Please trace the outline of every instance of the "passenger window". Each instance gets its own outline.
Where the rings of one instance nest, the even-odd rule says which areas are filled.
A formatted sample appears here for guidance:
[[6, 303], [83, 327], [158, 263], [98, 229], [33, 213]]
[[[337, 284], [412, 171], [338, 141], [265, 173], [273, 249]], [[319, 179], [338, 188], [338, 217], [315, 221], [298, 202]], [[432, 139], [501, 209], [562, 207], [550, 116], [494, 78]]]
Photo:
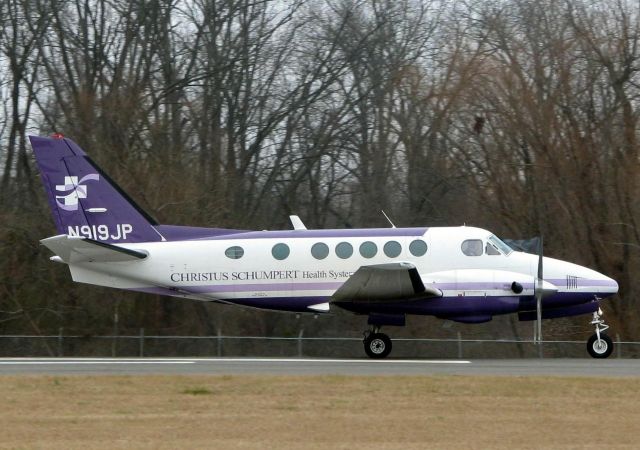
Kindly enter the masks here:
[[228, 258], [233, 259], [239, 259], [244, 255], [244, 251], [242, 247], [237, 246], [233, 246], [228, 248], [225, 252], [225, 254]]
[[353, 252], [353, 248], [352, 245], [347, 242], [341, 242], [336, 246], [335, 251], [337, 256], [342, 259], [346, 259], [352, 256]]
[[483, 244], [482, 240], [476, 239], [471, 239], [469, 240], [464, 240], [461, 246], [461, 249], [464, 254], [468, 256], [479, 256], [483, 254]]
[[501, 254], [491, 243], [487, 243], [485, 247], [485, 253], [488, 255], [501, 255]]
[[396, 241], [389, 241], [384, 245], [383, 250], [385, 254], [386, 255], [391, 258], [394, 258], [400, 255], [402, 249], [400, 244]]
[[409, 250], [412, 255], [418, 257], [422, 256], [427, 253], [428, 248], [426, 243], [422, 240], [417, 239], [417, 240], [412, 241], [409, 246]]
[[322, 243], [317, 243], [312, 246], [311, 251], [312, 256], [317, 259], [321, 260], [327, 257], [329, 253], [329, 248], [326, 244]]
[[359, 248], [359, 251], [362, 256], [366, 258], [372, 258], [376, 255], [378, 250], [376, 244], [370, 241], [366, 241], [361, 244]]
[[289, 256], [290, 252], [289, 246], [283, 243], [279, 243], [275, 245], [274, 245], [272, 249], [272, 254], [275, 259], [279, 260], [283, 260], [287, 258]]

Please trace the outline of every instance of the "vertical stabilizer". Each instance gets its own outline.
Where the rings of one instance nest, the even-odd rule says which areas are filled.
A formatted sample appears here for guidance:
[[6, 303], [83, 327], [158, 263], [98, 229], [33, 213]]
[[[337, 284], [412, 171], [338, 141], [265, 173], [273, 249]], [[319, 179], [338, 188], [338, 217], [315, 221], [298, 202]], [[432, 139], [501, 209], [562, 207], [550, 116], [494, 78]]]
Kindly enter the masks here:
[[52, 138], [29, 136], [47, 195], [54, 220], [59, 233], [74, 236], [82, 236], [98, 241], [110, 243], [145, 242], [164, 240], [155, 227], [156, 222], [140, 208], [95, 164], [74, 141], [55, 134]]

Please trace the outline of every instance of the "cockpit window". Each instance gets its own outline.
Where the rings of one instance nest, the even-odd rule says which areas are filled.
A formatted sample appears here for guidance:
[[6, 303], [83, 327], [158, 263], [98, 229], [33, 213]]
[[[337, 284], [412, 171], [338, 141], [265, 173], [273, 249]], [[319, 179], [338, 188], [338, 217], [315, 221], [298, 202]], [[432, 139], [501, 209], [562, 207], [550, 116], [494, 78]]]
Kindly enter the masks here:
[[501, 255], [501, 253], [492, 243], [488, 242], [487, 243], [485, 247], [485, 253], [488, 255]]
[[481, 256], [483, 253], [483, 241], [479, 239], [469, 239], [462, 242], [461, 249], [464, 254], [468, 256]]
[[506, 256], [513, 252], [513, 249], [496, 236], [492, 235], [488, 237], [488, 242], [492, 244], [496, 248], [503, 254]]

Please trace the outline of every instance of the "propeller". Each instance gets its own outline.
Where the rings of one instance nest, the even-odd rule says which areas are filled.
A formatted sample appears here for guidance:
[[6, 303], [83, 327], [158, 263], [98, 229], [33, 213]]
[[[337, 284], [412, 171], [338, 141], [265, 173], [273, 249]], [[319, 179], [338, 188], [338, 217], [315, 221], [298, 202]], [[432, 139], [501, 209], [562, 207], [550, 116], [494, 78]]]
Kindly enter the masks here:
[[536, 319], [535, 340], [538, 344], [542, 342], [542, 300], [544, 293], [543, 263], [543, 238], [542, 235], [538, 238], [538, 259], [537, 276], [534, 289], [534, 293], [536, 300]]

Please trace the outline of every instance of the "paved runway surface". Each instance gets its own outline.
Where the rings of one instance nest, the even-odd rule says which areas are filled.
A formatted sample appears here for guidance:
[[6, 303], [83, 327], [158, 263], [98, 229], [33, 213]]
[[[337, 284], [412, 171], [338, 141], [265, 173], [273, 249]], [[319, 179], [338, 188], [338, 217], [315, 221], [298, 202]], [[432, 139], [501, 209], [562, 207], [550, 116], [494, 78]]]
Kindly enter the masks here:
[[379, 361], [366, 359], [307, 359], [285, 358], [0, 358], [0, 375], [147, 375], [154, 374], [177, 375], [220, 375], [224, 374], [247, 375], [331, 375], [433, 375], [438, 374], [520, 376], [532, 375], [541, 376], [613, 376], [640, 377], [640, 359], [618, 359], [601, 360], [587, 359], [529, 359], [507, 360], [398, 360], [391, 359]]

